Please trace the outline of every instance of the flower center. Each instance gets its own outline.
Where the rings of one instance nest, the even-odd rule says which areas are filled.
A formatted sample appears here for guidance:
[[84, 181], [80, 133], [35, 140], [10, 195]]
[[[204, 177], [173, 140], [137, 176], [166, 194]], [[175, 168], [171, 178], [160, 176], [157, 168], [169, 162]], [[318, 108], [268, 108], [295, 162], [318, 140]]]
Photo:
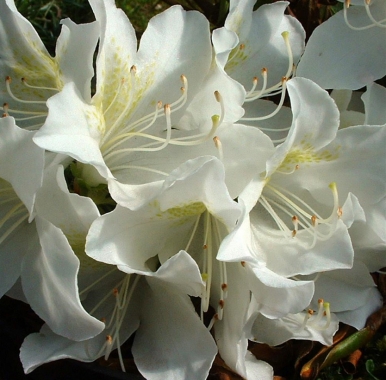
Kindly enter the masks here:
[[258, 203], [268, 212], [278, 229], [279, 234], [287, 239], [294, 239], [302, 245], [309, 249], [314, 247], [317, 241], [324, 241], [329, 239], [335, 231], [335, 226], [336, 222], [342, 215], [342, 209], [339, 205], [338, 193], [337, 188], [335, 183], [331, 183], [329, 187], [332, 192], [333, 198], [333, 203], [332, 210], [329, 216], [324, 218], [317, 213], [309, 204], [293, 193], [277, 185], [268, 183], [265, 187]]
[[349, 22], [348, 17], [348, 8], [350, 7], [351, 1], [352, 0], [345, 0], [343, 14], [344, 12], [344, 19], [347, 26], [351, 29], [356, 31], [369, 29], [373, 27], [375, 27], [386, 28], [386, 19], [384, 19], [377, 21], [372, 14], [370, 7], [371, 3], [371, 0], [363, 0], [365, 10], [370, 22], [368, 25], [358, 27], [354, 26]]
[[308, 326], [316, 330], [320, 330], [321, 331], [326, 330], [330, 327], [331, 319], [330, 304], [322, 299], [318, 299], [318, 309], [316, 315], [314, 310], [308, 309], [305, 315], [301, 329], [303, 329]]
[[[188, 90], [188, 79], [182, 74], [180, 78], [182, 83], [180, 98], [170, 104], [163, 104], [162, 100], [156, 103], [152, 112], [135, 119], [131, 116], [136, 106], [133, 102], [134, 96], [128, 96], [124, 94], [130, 93], [134, 94], [136, 90], [136, 69], [134, 65], [130, 71], [130, 81], [122, 80], [116, 93], [111, 102], [103, 113], [106, 128], [100, 143], [100, 148], [106, 164], [113, 173], [120, 171], [131, 169], [149, 171], [166, 176], [168, 174], [153, 168], [129, 164], [128, 155], [138, 152], [155, 152], [160, 151], [171, 145], [187, 146], [198, 145], [213, 137], [218, 127], [222, 122], [224, 118], [225, 107], [220, 93], [215, 92], [215, 97], [220, 106], [221, 112], [220, 116], [214, 115], [212, 119], [212, 129], [207, 133], [191, 134], [187, 136], [173, 138], [172, 133], [173, 128], [172, 115], [186, 105]], [[123, 109], [121, 96], [125, 96], [127, 100]], [[125, 86], [129, 87], [128, 91]]]

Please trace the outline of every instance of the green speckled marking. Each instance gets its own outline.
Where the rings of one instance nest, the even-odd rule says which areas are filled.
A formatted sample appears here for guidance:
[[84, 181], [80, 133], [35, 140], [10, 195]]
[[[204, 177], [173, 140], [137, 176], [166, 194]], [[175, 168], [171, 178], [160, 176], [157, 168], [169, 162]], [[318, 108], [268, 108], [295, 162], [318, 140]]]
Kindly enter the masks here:
[[318, 163], [322, 162], [326, 162], [336, 160], [339, 156], [339, 152], [340, 146], [335, 147], [334, 150], [330, 150], [326, 149], [319, 151], [315, 151], [314, 147], [308, 141], [302, 140], [298, 147], [293, 147], [291, 150], [286, 156], [284, 160], [278, 169], [278, 171], [290, 171], [294, 170], [296, 165]]
[[193, 203], [167, 209], [166, 211], [158, 213], [157, 216], [160, 217], [170, 219], [178, 219], [185, 218], [202, 214], [206, 209], [205, 205], [201, 202], [195, 202]]

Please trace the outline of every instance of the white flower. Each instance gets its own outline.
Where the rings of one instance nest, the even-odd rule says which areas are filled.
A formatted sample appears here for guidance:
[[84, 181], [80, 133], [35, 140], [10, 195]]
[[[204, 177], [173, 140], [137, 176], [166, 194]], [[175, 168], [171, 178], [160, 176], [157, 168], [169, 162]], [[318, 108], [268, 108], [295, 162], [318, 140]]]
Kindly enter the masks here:
[[[251, 330], [251, 336], [248, 338], [259, 343], [264, 343], [272, 346], [276, 346], [292, 339], [296, 339], [318, 341], [325, 345], [332, 345], [333, 341], [333, 336], [338, 329], [338, 318], [330, 312], [330, 304], [319, 298], [316, 310], [310, 309], [306, 311], [295, 314], [288, 314], [281, 318], [276, 319], [268, 318], [257, 312], [257, 317], [250, 316], [255, 319]], [[250, 313], [253, 313], [255, 305], [253, 301], [251, 302]]]
[[[304, 49], [305, 33], [300, 23], [293, 17], [284, 14], [289, 2], [279, 1], [272, 4], [265, 4], [253, 12], [254, 0], [230, 1], [230, 10], [223, 28], [213, 30], [213, 43], [218, 66], [222, 68], [234, 79], [241, 83], [246, 91], [245, 101], [243, 106], [247, 114], [239, 120], [250, 125], [255, 125], [272, 137], [274, 142], [282, 141], [288, 130], [278, 127], [282, 118], [289, 115], [288, 109], [282, 108], [286, 92], [286, 82], [292, 75], [294, 67], [298, 61]], [[268, 96], [281, 94], [281, 99], [278, 105], [263, 99]]]
[[62, 30], [57, 42], [55, 58], [49, 54], [32, 25], [17, 10], [13, 0], [5, 0], [0, 3], [0, 48], [1, 52], [0, 63], [0, 77], [6, 81], [0, 88], [1, 108], [4, 114], [14, 116], [19, 127], [31, 129], [38, 129], [43, 123], [47, 115], [46, 100], [61, 90], [65, 83], [73, 81], [85, 99], [90, 99], [90, 82], [94, 73], [92, 63], [93, 56], [99, 35], [99, 28], [96, 22], [79, 26], [68, 19], [62, 20]]
[[297, 69], [296, 75], [311, 79], [323, 88], [344, 89], [358, 89], [386, 75], [386, 66], [384, 60], [386, 53], [386, 4], [384, 0], [355, 0], [353, 6], [347, 9], [349, 2], [345, 1], [345, 9], [337, 13], [315, 29], [308, 42], [305, 50]]
[[179, 121], [187, 110], [189, 114], [189, 105], [195, 94], [205, 97], [202, 90], [206, 83], [212, 60], [208, 20], [197, 12], [185, 12], [179, 7], [172, 7], [150, 20], [148, 27], [142, 37], [138, 50], [134, 29], [122, 11], [116, 8], [112, 2], [92, 1], [97, 18], [102, 24], [102, 34], [97, 61], [97, 91], [90, 104], [83, 101], [73, 83], [66, 84], [62, 91], [48, 101], [49, 114], [46, 122], [34, 139], [38, 145], [48, 150], [69, 155], [81, 163], [85, 181], [92, 185], [108, 182], [110, 192], [115, 201], [137, 208], [141, 200], [150, 194], [140, 185], [166, 178], [170, 166], [176, 167], [186, 159], [169, 152], [171, 145], [185, 146], [198, 145], [214, 137], [216, 129], [224, 120], [226, 112], [222, 95], [218, 93], [209, 95], [214, 106], [207, 112], [200, 110], [200, 119], [205, 119], [203, 130], [197, 129], [175, 139]]

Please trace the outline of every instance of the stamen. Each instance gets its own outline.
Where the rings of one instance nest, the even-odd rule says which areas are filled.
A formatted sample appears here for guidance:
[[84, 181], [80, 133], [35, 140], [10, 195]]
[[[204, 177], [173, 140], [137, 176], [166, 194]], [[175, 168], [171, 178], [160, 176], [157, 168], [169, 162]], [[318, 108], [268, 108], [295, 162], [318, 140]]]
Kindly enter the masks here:
[[10, 85], [12, 81], [10, 76], [6, 76], [5, 82], [8, 94], [9, 94], [11, 98], [18, 102], [26, 104], [46, 104], [46, 101], [27, 100], [23, 100], [15, 96], [11, 90]]
[[[114, 346], [116, 345], [120, 364], [122, 371], [125, 372], [125, 368], [121, 351], [120, 330], [124, 319], [126, 315], [128, 306], [132, 297], [135, 288], [139, 280], [140, 276], [136, 275], [134, 281], [130, 281], [133, 275], [128, 274], [113, 290], [112, 293], [115, 298], [116, 302], [114, 309], [110, 317], [110, 321], [108, 325], [106, 325], [105, 330], [110, 330], [105, 342], [97, 356], [101, 355], [104, 350], [104, 357], [107, 361]], [[106, 301], [106, 297], [104, 297], [93, 310], [93, 313], [104, 302]], [[111, 297], [111, 291], [108, 296]], [[117, 288], [120, 287], [120, 290]]]
[[[261, 71], [261, 72], [263, 79], [263, 85], [261, 89], [255, 93], [251, 90], [246, 96], [245, 102], [250, 102], [258, 99], [268, 92], [266, 91], [267, 87], [267, 76], [268, 70], [267, 68], [263, 68]], [[257, 84], [257, 77], [256, 79], [256, 83], [254, 86], [253, 90], [254, 90]]]
[[258, 83], [258, 78], [256, 77], [254, 77], [252, 82], [253, 84], [253, 85], [250, 91], [247, 92], [246, 95], [247, 98], [253, 94], [255, 90]]
[[242, 118], [241, 119], [241, 120], [246, 121], [256, 121], [265, 120], [270, 118], [277, 114], [283, 105], [284, 103], [286, 91], [286, 87], [287, 79], [286, 77], [283, 77], [281, 81], [281, 97], [280, 101], [275, 110], [271, 113], [265, 116], [260, 117]]
[[[265, 208], [277, 225], [281, 234], [286, 238], [290, 237], [294, 238], [299, 236], [299, 227], [312, 236], [312, 241], [306, 242], [302, 240], [300, 242], [307, 245], [308, 249], [314, 247], [318, 240], [324, 241], [330, 238], [335, 231], [334, 223], [342, 214], [342, 209], [339, 205], [338, 193], [335, 183], [331, 183], [329, 186], [333, 194], [334, 203], [330, 214], [327, 218], [323, 218], [305, 202], [294, 194], [276, 185], [275, 186], [270, 183], [266, 185], [258, 202]], [[291, 230], [275, 210], [274, 207], [290, 217], [291, 222], [293, 226]], [[320, 224], [328, 226], [327, 230], [318, 228]]]
[[[294, 68], [293, 55], [290, 43], [288, 30], [282, 33], [283, 40], [284, 40], [288, 56], [288, 67], [287, 71], [283, 77], [281, 81], [267, 89], [267, 68], [262, 68], [263, 85], [261, 90], [254, 92], [257, 84], [257, 77], [253, 82], [253, 86], [251, 90], [247, 93], [245, 101], [248, 102], [253, 101], [262, 97], [273, 96], [280, 93], [282, 94], [283, 102], [284, 100], [283, 92], [285, 95], [285, 89], [283, 89], [284, 79], [286, 81], [290, 78], [293, 73]], [[242, 118], [242, 120], [263, 120], [270, 117], [274, 116], [275, 113], [267, 116], [260, 119], [258, 118], [249, 119], [247, 118]], [[280, 105], [279, 109], [282, 107]]]
[[205, 213], [204, 226], [204, 246], [206, 247], [203, 251], [203, 273], [207, 273], [207, 278], [205, 282], [205, 285], [201, 299], [201, 318], [203, 321], [203, 313], [208, 311], [209, 307], [210, 293], [212, 278], [212, 265], [213, 255], [212, 248], [213, 250], [212, 237], [212, 231], [210, 217], [210, 213], [206, 211]]
[[111, 335], [107, 335], [105, 344], [106, 348], [104, 359], [107, 361], [109, 357], [112, 350], [113, 344], [113, 339]]
[[27, 87], [32, 89], [47, 90], [58, 92], [60, 91], [56, 88], [47, 87], [43, 86], [34, 86], [27, 83], [27, 79], [24, 77], [22, 78], [21, 79], [22, 83]]
[[289, 32], [287, 31], [285, 31], [281, 34], [284, 40], [286, 46], [288, 57], [288, 67], [287, 71], [285, 75], [286, 78], [289, 78], [292, 74], [294, 68], [293, 55], [290, 43], [289, 36]]
[[306, 314], [305, 315], [303, 322], [301, 326], [301, 329], [304, 329], [306, 326], [308, 321], [314, 313], [312, 309], [308, 309]]

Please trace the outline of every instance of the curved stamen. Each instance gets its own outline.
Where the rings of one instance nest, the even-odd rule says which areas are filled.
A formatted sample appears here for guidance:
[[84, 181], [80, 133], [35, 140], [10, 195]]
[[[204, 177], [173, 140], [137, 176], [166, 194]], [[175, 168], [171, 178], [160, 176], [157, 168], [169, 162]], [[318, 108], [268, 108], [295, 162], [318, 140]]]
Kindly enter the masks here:
[[[255, 92], [251, 91], [247, 93], [246, 97], [245, 102], [250, 102], [258, 99], [264, 96], [267, 92], [267, 78], [268, 70], [267, 68], [263, 68], [261, 71], [261, 72], [263, 79], [263, 85], [261, 89]], [[256, 85], [254, 82], [254, 86], [253, 91], [257, 84], [257, 79], [256, 81]]]
[[242, 118], [239, 120], [248, 121], [254, 121], [265, 120], [270, 118], [277, 114], [283, 105], [284, 103], [286, 91], [286, 86], [287, 78], [285, 77], [283, 77], [281, 82], [282, 84], [281, 94], [281, 98], [279, 103], [276, 108], [273, 112], [265, 116], [259, 117]]
[[28, 100], [23, 100], [19, 98], [14, 95], [11, 89], [10, 84], [12, 81], [10, 76], [7, 76], [5, 80], [5, 82], [8, 94], [9, 94], [12, 99], [18, 102], [26, 104], [46, 104], [46, 101]]
[[33, 89], [43, 90], [47, 90], [52, 91], [59, 92], [59, 89], [55, 88], [48, 87], [42, 86], [34, 86], [27, 83], [27, 79], [24, 77], [22, 78], [21, 79], [22, 83], [27, 87]]
[[5, 113], [18, 114], [35, 115], [42, 116], [40, 117], [49, 115], [48, 114], [47, 112], [32, 111], [24, 110], [20, 110], [12, 109], [10, 108], [8, 103], [4, 103], [2, 108], [1, 106], [0, 109], [1, 111], [2, 109]]
[[[335, 183], [331, 183], [329, 186], [333, 194], [333, 205], [331, 213], [327, 218], [323, 218], [309, 205], [297, 196], [279, 186], [268, 184], [265, 187], [263, 193], [258, 201], [268, 212], [278, 227], [280, 231], [286, 238], [298, 236], [300, 226], [304, 231], [311, 235], [312, 241], [306, 246], [310, 248], [314, 247], [318, 240], [325, 241], [331, 237], [335, 230], [334, 225], [334, 221], [341, 217], [342, 213], [342, 209], [339, 205], [339, 201], [337, 189]], [[274, 207], [290, 217], [293, 225], [292, 231], [273, 208]], [[328, 227], [327, 231], [319, 228], [320, 224]]]

